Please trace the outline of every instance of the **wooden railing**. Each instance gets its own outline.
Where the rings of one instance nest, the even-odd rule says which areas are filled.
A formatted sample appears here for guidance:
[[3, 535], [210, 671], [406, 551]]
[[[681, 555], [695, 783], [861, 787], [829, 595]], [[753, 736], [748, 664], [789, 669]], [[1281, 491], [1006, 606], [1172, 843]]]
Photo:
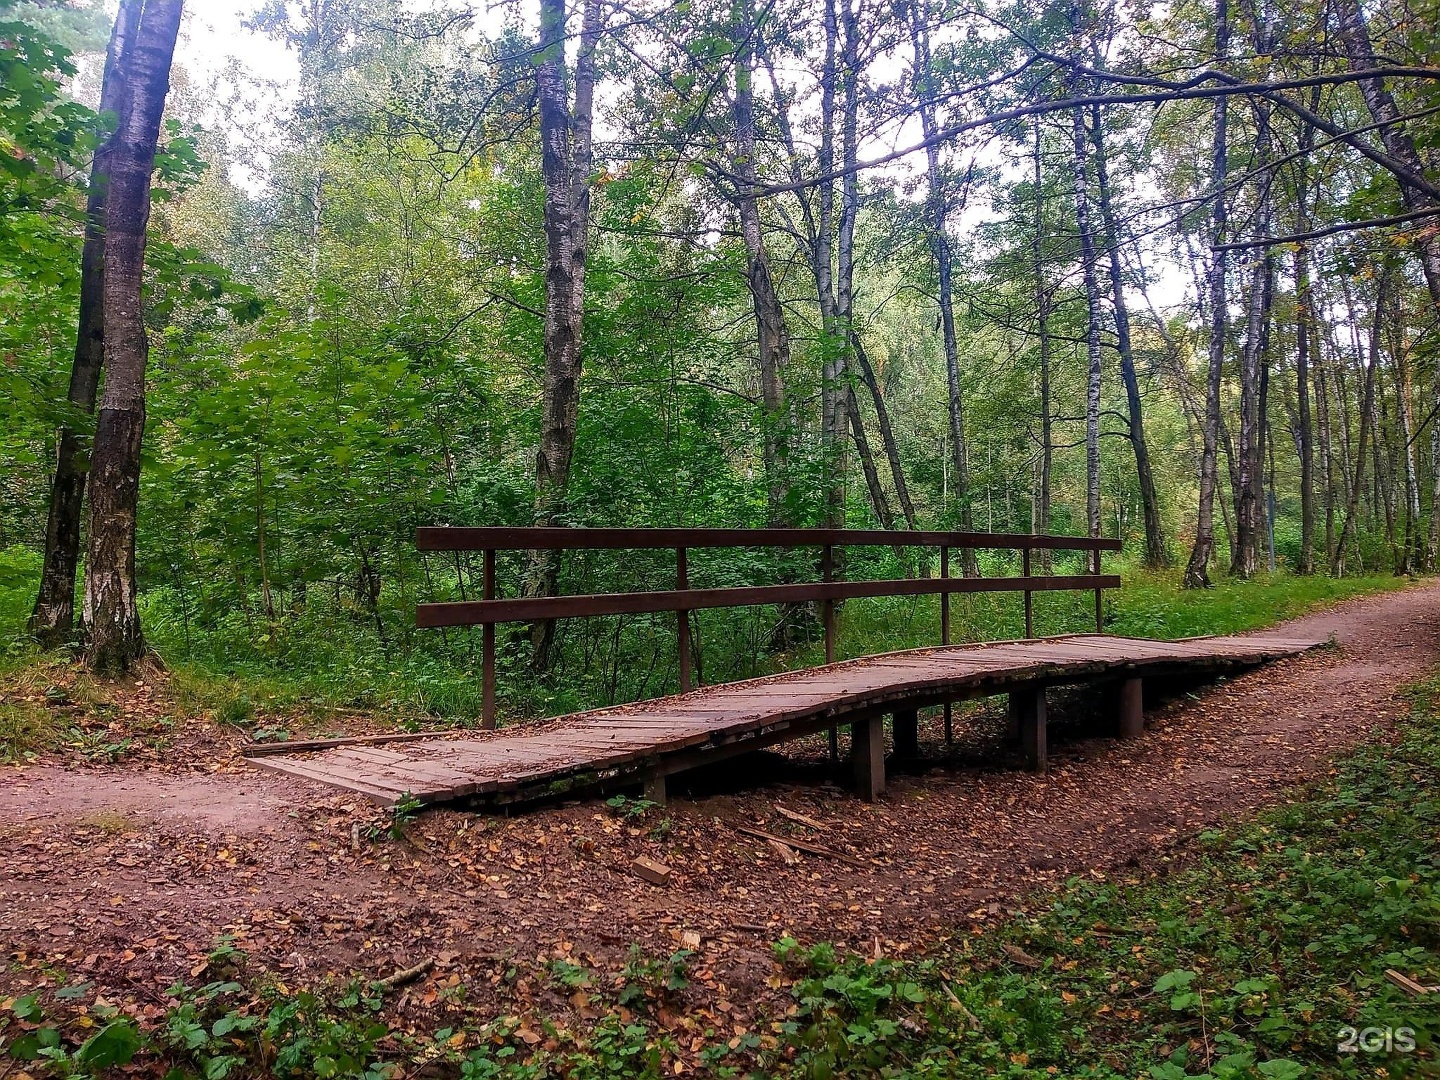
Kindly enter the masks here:
[[[418, 627], [482, 626], [482, 722], [486, 728], [495, 727], [495, 624], [583, 616], [676, 612], [681, 691], [692, 689], [689, 613], [695, 610], [723, 607], [821, 602], [827, 664], [835, 660], [835, 602], [866, 597], [939, 594], [941, 603], [941, 644], [950, 644], [950, 595], [957, 593], [1011, 591], [1024, 593], [1025, 637], [1033, 637], [1033, 592], [1094, 590], [1097, 633], [1102, 629], [1102, 590], [1120, 586], [1119, 576], [1101, 574], [1101, 551], [1120, 551], [1120, 541], [1102, 538], [962, 532], [817, 529], [637, 528], [483, 528], [429, 527], [416, 530], [420, 551], [483, 552], [482, 600], [417, 605]], [[672, 549], [676, 552], [676, 589], [643, 592], [508, 598], [496, 596], [496, 556], [498, 551]], [[688, 582], [688, 548], [819, 548], [822, 581], [809, 583], [693, 589]], [[849, 581], [834, 580], [835, 548], [855, 546], [939, 547], [940, 577]], [[950, 551], [955, 550], [1019, 550], [1022, 558], [1022, 575], [1017, 577], [950, 577]], [[1078, 575], [1032, 575], [1032, 553], [1036, 550], [1075, 550], [1089, 553], [1090, 573]]]

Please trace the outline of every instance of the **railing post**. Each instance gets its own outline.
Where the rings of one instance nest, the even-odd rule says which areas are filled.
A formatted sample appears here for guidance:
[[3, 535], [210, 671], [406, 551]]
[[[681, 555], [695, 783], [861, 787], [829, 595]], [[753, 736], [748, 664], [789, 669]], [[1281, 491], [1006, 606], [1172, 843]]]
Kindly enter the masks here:
[[[1023, 591], [1024, 607], [1025, 637], [1029, 639], [1034, 637], [1033, 622], [1033, 592], [1028, 588]], [[1022, 576], [1028, 579], [1031, 575], [1032, 565], [1032, 550], [1029, 546], [1022, 549]]]
[[[1104, 632], [1103, 621], [1103, 609], [1102, 605], [1103, 591], [1098, 584], [1094, 592], [1096, 629], [1097, 634]], [[1092, 552], [1092, 565], [1093, 573], [1098, 577], [1101, 572], [1101, 550], [1097, 545]]]
[[[495, 656], [496, 643], [495, 623], [484, 623], [482, 630], [482, 728], [495, 730], [497, 723], [495, 695], [496, 691]], [[495, 570], [496, 553], [494, 549], [485, 549], [483, 555], [482, 600], [494, 600], [496, 593]]]
[[[825, 652], [826, 664], [835, 663], [835, 607], [833, 599], [828, 598], [822, 601]], [[822, 575], [825, 582], [833, 582], [834, 572], [834, 559], [832, 546], [827, 544], [822, 546]], [[839, 760], [838, 729], [833, 726], [828, 729], [828, 752], [831, 763]], [[856, 728], [852, 726], [852, 742]], [[883, 786], [883, 765], [881, 782]]]
[[[689, 610], [679, 610], [677, 614], [677, 633], [680, 689], [682, 693], [692, 689], [692, 681], [689, 615]], [[689, 589], [687, 553], [686, 548], [680, 546], [677, 550], [677, 589], [683, 591]]]
[[[948, 592], [942, 592], [940, 600], [941, 626], [942, 645], [950, 645], [950, 596]], [[940, 575], [942, 579], [948, 579], [950, 575], [950, 568], [949, 549], [948, 545], [940, 545]]]
[[[826, 664], [835, 663], [835, 605], [833, 599], [827, 598], [822, 603]], [[830, 584], [834, 579], [834, 564], [833, 547], [827, 544], [822, 547], [822, 565], [823, 581]]]
[[[950, 593], [941, 592], [941, 629], [942, 645], [950, 645]], [[947, 700], [943, 706], [944, 735], [947, 745], [953, 745], [953, 703]], [[950, 577], [949, 545], [940, 545], [940, 575], [943, 581]]]

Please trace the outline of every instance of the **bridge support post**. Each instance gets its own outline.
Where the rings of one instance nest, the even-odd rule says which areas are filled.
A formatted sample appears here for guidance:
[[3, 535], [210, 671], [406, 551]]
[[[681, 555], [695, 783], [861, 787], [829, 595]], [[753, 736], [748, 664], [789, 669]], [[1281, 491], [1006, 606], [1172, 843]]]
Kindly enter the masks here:
[[1047, 768], [1046, 709], [1045, 688], [1038, 687], [1013, 691], [1010, 695], [1010, 715], [1018, 730], [1018, 734], [1028, 769], [1042, 773]]
[[645, 779], [643, 789], [643, 798], [662, 807], [667, 804], [667, 790], [666, 777], [662, 775], [652, 775]]
[[919, 758], [918, 733], [918, 711], [913, 709], [898, 709], [893, 712], [892, 726], [895, 757], [900, 760], [911, 761]]
[[885, 783], [883, 726], [883, 716], [878, 716], [855, 721], [851, 726], [852, 762], [857, 793], [862, 800], [872, 803], [884, 791]]
[[1144, 732], [1143, 691], [1142, 678], [1129, 678], [1120, 683], [1116, 697], [1117, 721], [1118, 736], [1122, 739], [1131, 739], [1140, 737]]

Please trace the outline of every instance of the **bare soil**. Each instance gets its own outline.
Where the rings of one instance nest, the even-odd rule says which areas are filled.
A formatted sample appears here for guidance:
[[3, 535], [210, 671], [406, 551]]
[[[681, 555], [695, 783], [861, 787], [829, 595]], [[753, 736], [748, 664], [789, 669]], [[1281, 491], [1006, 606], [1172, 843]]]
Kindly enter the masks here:
[[[464, 983], [470, 1007], [567, 1007], [535, 977], [539, 967], [560, 956], [615, 976], [634, 942], [657, 954], [695, 946], [695, 993], [741, 1028], [780, 990], [769, 943], [787, 934], [896, 956], [968, 932], [1074, 874], [1132, 876], [1183, 855], [1184, 841], [1225, 816], [1283, 800], [1294, 786], [1324, 773], [1337, 754], [1385, 729], [1406, 712], [1405, 686], [1440, 666], [1440, 582], [1428, 581], [1395, 593], [1351, 601], [1287, 624], [1297, 635], [1331, 637], [1340, 645], [1152, 704], [1147, 735], [1129, 744], [1098, 736], [1083, 694], [1058, 710], [1048, 775], [1026, 774], [1002, 740], [995, 710], [957, 714], [958, 744], [946, 750], [937, 713], [921, 728], [929, 768], [895, 777], [880, 803], [860, 804], [830, 775], [822, 740], [734, 765], [728, 780], [763, 785], [726, 791], [726, 776], [696, 778], [696, 793], [634, 820], [595, 802], [557, 806], [505, 819], [444, 809], [423, 812], [394, 840], [364, 800], [256, 770], [235, 755], [238, 740], [215, 730], [107, 767], [52, 762], [0, 768], [0, 943], [12, 962], [0, 988], [69, 978], [93, 980], [120, 1001], [163, 1003], [165, 987], [203, 972], [205, 955], [223, 934], [250, 955], [250, 966], [293, 982], [386, 974], [430, 958], [437, 966], [397, 1004], [410, 1024], [435, 1025], [448, 1007], [446, 988]], [[785, 854], [734, 825], [797, 838], [847, 855], [847, 859]], [[648, 884], [630, 870], [640, 854], [673, 867], [669, 886]], [[780, 815], [777, 805], [822, 822], [819, 831]]]

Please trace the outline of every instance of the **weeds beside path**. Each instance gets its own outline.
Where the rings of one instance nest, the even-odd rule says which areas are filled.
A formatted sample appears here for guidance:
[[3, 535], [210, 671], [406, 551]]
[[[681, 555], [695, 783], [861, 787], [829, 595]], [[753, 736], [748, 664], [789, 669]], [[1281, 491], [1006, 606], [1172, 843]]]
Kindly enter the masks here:
[[[898, 781], [884, 803], [865, 808], [837, 789], [809, 782], [677, 802], [666, 816], [635, 821], [590, 803], [502, 821], [431, 811], [408, 828], [411, 843], [356, 839], [363, 810], [332, 794], [244, 773], [211, 776], [265, 811], [237, 824], [127, 805], [114, 813], [66, 808], [75, 786], [143, 772], [6, 770], [0, 790], [0, 939], [13, 961], [8, 987], [86, 985], [70, 1008], [90, 1007], [96, 995], [153, 1023], [175, 1007], [171, 984], [212, 978], [208, 955], [219, 937], [244, 954], [244, 986], [275, 987], [341, 985], [351, 973], [377, 978], [430, 958], [435, 969], [382, 1006], [393, 1036], [376, 1052], [400, 1057], [441, 1029], [473, 1052], [479, 1018], [515, 1016], [516, 1046], [570, 1052], [572, 1032], [589, 1032], [670, 1073], [718, 1061], [717, 1038], [748, 1055], [815, 1036], [816, 1076], [825, 1075], [824, 1052], [854, 1019], [830, 1028], [830, 978], [848, 1009], [871, 998], [876, 1024], [863, 1019], [853, 1037], [874, 1042], [915, 1075], [1073, 1070], [1080, 986], [1107, 962], [1094, 953], [1110, 928], [1118, 955], [1128, 939], [1112, 894], [1077, 892], [1066, 880], [1095, 870], [1112, 885], [1141, 884], [1173, 861], [1201, 857], [1186, 841], [1230, 815], [1292, 797], [1295, 783], [1324, 777], [1335, 755], [1387, 729], [1410, 709], [1403, 688], [1440, 666], [1440, 582], [1426, 582], [1393, 594], [1348, 602], [1292, 623], [1297, 633], [1336, 636], [1344, 648], [1259, 671], [1162, 710], [1146, 738], [1128, 746], [1076, 736], [1056, 747], [1052, 774], [1038, 778], [999, 767], [952, 766]], [[1213, 1011], [1241, 992], [1201, 961], [1231, 933], [1255, 970], [1278, 969], [1280, 984], [1243, 993], [1277, 1003], [1323, 968], [1260, 935], [1304, 934], [1317, 917], [1301, 909], [1286, 926], [1205, 915], [1205, 934], [1171, 940], [1157, 918], [1154, 942], [1091, 988], [1094, 1027], [1111, 1044], [1135, 1023], [1135, 1054], [1158, 1067], [1184, 1046], [1190, 1072], [1244, 1050], [1213, 1043]], [[864, 868], [809, 859], [790, 866], [766, 844], [722, 826], [742, 823], [780, 834], [798, 826], [776, 813], [776, 803], [827, 823], [822, 842], [864, 862]], [[1181, 888], [1203, 914], [1219, 896], [1299, 873], [1258, 857], [1251, 869], [1218, 861]], [[839, 965], [805, 993], [793, 1033], [780, 1020], [795, 986], [832, 963], [816, 942], [886, 958], [885, 965]], [[953, 1039], [972, 1037], [927, 1016], [953, 992], [981, 1025], [958, 1059]], [[1424, 892], [1398, 884], [1395, 910], [1415, 936], [1435, 917]], [[625, 869], [640, 853], [669, 861], [678, 879], [667, 891], [643, 883]], [[916, 954], [946, 963], [977, 962], [946, 990], [922, 968], [888, 966]], [[1163, 1031], [1149, 1011], [1162, 995], [1200, 994], [1206, 1018], [1165, 1005]], [[1398, 951], [1362, 925], [1343, 962]], [[1014, 921], [1017, 898], [1048, 893], [1071, 907]], [[1275, 1040], [1329, 1028], [1328, 1004], [1305, 989], [1316, 1009]], [[1251, 853], [1277, 859], [1326, 855], [1319, 838]], [[998, 988], [998, 1013], [967, 995], [989, 975], [1021, 978]], [[974, 951], [997, 933], [1029, 959]], [[1274, 1042], [1253, 1040], [1256, 1065], [1288, 1059]], [[927, 995], [911, 1009], [892, 1008], [907, 981]], [[683, 976], [666, 975], [662, 958], [688, 951]], [[1095, 1051], [1093, 1076], [1128, 1070]], [[1362, 878], [1379, 867], [1400, 883], [1389, 863], [1352, 860]], [[659, 968], [635, 967], [630, 944], [637, 941]], [[787, 937], [797, 942], [782, 963], [768, 946]], [[626, 1021], [613, 996], [635, 984]], [[1033, 960], [1060, 982], [1034, 983]], [[1200, 1051], [1188, 1050], [1194, 1022], [1202, 1024]], [[1418, 954], [1409, 973], [1434, 978]], [[1427, 809], [1413, 818], [1434, 840]]]

